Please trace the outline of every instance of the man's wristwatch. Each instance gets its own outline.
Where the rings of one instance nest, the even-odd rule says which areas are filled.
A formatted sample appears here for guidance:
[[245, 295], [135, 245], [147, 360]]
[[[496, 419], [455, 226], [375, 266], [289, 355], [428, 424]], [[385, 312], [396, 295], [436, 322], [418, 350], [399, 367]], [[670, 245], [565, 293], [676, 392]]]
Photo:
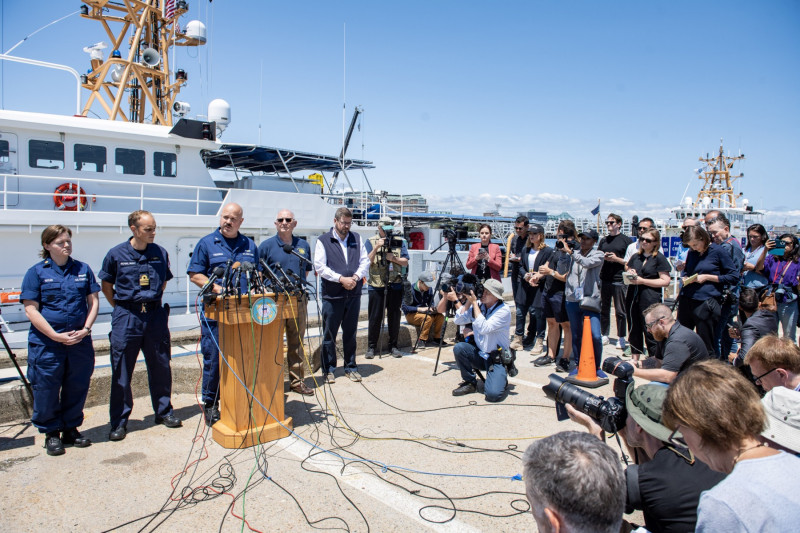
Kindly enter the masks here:
[[89, 335], [91, 334], [92, 330], [90, 327], [83, 326], [85, 327], [82, 329], [86, 330]]

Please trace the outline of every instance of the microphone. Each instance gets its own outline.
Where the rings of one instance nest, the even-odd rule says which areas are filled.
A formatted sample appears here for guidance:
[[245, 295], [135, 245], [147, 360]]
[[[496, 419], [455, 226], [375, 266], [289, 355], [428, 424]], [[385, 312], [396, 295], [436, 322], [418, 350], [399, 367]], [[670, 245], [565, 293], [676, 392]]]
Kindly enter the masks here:
[[225, 275], [225, 267], [219, 266], [212, 271], [211, 275], [208, 279], [207, 283], [203, 286], [198, 296], [203, 296], [209, 290], [213, 292], [213, 286], [215, 281], [221, 277]]
[[289, 277], [283, 269], [279, 263], [274, 263], [273, 266], [277, 271], [281, 273], [285, 281], [284, 285], [293, 292], [299, 289]]
[[262, 258], [259, 261], [265, 272], [272, 282], [275, 288], [280, 292], [285, 292], [285, 289], [273, 270], [272, 270]]
[[223, 295], [227, 292], [227, 288], [229, 280], [230, 270], [233, 262], [230, 258], [225, 264], [225, 268], [222, 279], [222, 284], [221, 282], [222, 288], [221, 295]]
[[290, 269], [287, 269], [286, 273], [287, 272], [289, 276], [297, 282], [298, 286], [306, 285], [310, 287], [314, 286], [313, 285], [294, 272]]
[[241, 271], [244, 273], [246, 281], [248, 285], [248, 292], [253, 289], [257, 289], [257, 283], [253, 281], [253, 275], [254, 267], [253, 263], [248, 261], [244, 261], [241, 265]]
[[313, 266], [313, 262], [311, 260], [300, 254], [289, 244], [284, 244], [283, 249], [287, 254], [291, 254], [295, 256]]
[[233, 292], [233, 279], [236, 272], [240, 267], [241, 263], [237, 261], [230, 264], [230, 269], [227, 276], [225, 280], [225, 284], [226, 290], [222, 292], [229, 294]]

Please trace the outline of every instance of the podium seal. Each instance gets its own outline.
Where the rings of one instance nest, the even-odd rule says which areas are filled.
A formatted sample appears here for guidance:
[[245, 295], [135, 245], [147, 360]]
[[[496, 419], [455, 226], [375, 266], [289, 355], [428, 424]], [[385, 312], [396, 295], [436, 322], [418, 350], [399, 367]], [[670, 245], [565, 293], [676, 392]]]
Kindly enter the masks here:
[[267, 297], [263, 297], [256, 300], [253, 305], [251, 311], [252, 320], [261, 326], [269, 324], [277, 317], [277, 307], [276, 302], [271, 298]]

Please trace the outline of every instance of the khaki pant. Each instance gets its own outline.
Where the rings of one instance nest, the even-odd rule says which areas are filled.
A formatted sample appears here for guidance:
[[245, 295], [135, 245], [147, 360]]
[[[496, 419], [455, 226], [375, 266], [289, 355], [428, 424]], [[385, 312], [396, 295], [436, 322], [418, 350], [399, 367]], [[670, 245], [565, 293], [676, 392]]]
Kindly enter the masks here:
[[[419, 338], [423, 341], [438, 339], [444, 322], [444, 315], [439, 313], [428, 315], [415, 312], [406, 314], [406, 319], [408, 323], [420, 328], [420, 333]], [[431, 329], [433, 332], [433, 337], [430, 336]]]
[[307, 316], [306, 300], [302, 298], [298, 307], [297, 318], [294, 317], [285, 319], [285, 329], [287, 352], [287, 359], [290, 378], [290, 385], [293, 386], [302, 382], [304, 377], [304, 356], [305, 349], [304, 338], [306, 330]]

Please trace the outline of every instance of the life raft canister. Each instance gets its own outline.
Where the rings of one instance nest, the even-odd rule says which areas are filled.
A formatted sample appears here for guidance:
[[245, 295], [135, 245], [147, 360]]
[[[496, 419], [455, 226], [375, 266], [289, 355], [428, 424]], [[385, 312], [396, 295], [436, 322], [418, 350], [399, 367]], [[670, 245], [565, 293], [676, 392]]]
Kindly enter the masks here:
[[84, 189], [73, 183], [64, 183], [55, 188], [53, 199], [56, 209], [60, 210], [69, 211], [85, 210], [88, 201], [88, 197]]

